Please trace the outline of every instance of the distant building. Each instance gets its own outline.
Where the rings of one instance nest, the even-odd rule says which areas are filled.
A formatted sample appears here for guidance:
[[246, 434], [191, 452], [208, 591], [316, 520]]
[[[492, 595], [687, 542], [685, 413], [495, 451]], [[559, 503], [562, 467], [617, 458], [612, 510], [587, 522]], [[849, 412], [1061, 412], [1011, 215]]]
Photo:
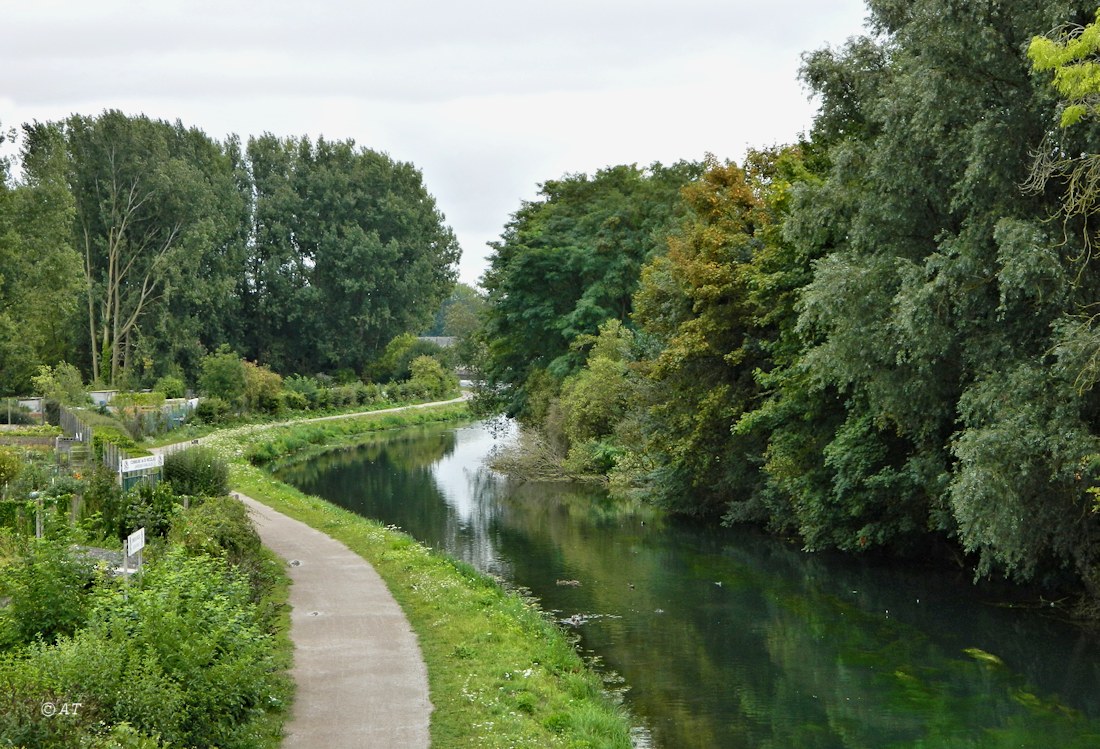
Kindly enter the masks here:
[[33, 413], [41, 413], [44, 405], [44, 398], [38, 397], [20, 397], [17, 400], [19, 406], [28, 410]]
[[97, 391], [91, 391], [89, 394], [92, 400], [96, 406], [104, 406], [111, 402], [117, 394], [119, 390], [99, 390]]

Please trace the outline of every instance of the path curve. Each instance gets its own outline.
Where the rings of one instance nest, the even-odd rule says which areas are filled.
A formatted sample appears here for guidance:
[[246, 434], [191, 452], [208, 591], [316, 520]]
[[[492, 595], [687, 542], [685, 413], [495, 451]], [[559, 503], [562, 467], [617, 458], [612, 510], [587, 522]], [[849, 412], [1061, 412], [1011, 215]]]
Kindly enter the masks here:
[[[416, 637], [399, 605], [371, 564], [338, 541], [247, 496], [234, 492], [246, 505], [263, 544], [289, 563], [291, 618], [290, 637], [295, 647], [291, 676], [297, 688], [282, 747], [286, 749], [397, 749], [428, 749], [430, 742], [429, 726], [431, 710], [427, 672]], [[271, 428], [294, 423], [333, 420], [458, 403], [470, 398], [466, 393], [452, 400], [239, 428]], [[207, 440], [201, 439], [154, 448], [152, 452], [166, 454]]]
[[457, 404], [470, 400], [471, 394], [464, 390], [459, 397], [447, 400], [412, 404], [369, 411], [356, 411], [333, 415], [295, 419], [269, 423], [249, 424], [220, 430], [196, 439], [149, 448], [149, 452], [156, 454], [169, 454], [195, 445], [204, 444], [212, 439], [224, 436], [231, 436], [294, 425], [294, 424], [341, 420], [378, 415]]
[[324, 747], [328, 749], [397, 748], [426, 749], [430, 742], [429, 725], [431, 709], [427, 673], [416, 637], [399, 605], [372, 566], [338, 541], [251, 498], [237, 493], [248, 508], [263, 543], [289, 562], [291, 619], [290, 635], [295, 647], [291, 674], [297, 689], [289, 721], [285, 727], [284, 749]]

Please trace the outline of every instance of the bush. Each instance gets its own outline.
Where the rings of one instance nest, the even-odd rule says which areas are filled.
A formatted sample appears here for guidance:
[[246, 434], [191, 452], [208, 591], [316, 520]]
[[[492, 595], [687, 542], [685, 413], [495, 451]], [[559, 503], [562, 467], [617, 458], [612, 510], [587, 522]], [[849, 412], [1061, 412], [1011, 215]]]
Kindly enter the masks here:
[[226, 496], [209, 498], [181, 513], [176, 517], [168, 537], [170, 544], [184, 549], [189, 556], [207, 556], [224, 560], [228, 564], [234, 566], [247, 576], [257, 599], [265, 593], [270, 582], [267, 572], [261, 541], [248, 516], [247, 509], [239, 499]]
[[84, 490], [84, 513], [85, 519], [82, 524], [86, 531], [93, 535], [108, 535], [113, 538], [117, 535], [112, 526], [122, 507], [122, 492], [117, 483], [116, 474], [99, 464], [86, 479]]
[[100, 468], [89, 478], [85, 492], [84, 519], [81, 524], [85, 531], [91, 535], [123, 540], [136, 529], [144, 527], [149, 535], [162, 537], [166, 535], [179, 505], [179, 499], [167, 482], [161, 482], [155, 486], [145, 481], [140, 482], [125, 494], [117, 484], [113, 473], [106, 469]]
[[163, 393], [165, 397], [170, 399], [183, 398], [186, 393], [186, 386], [183, 380], [177, 377], [171, 376], [163, 376], [157, 380], [152, 390]]
[[275, 695], [269, 636], [265, 634], [252, 606], [250, 592], [245, 581], [208, 557], [186, 557], [182, 552], [170, 552], [160, 563], [149, 566], [138, 589], [131, 591], [127, 601], [119, 594], [98, 611], [88, 639], [125, 637], [131, 668], [147, 677], [151, 688], [159, 687], [164, 699], [132, 706], [125, 703], [125, 693], [103, 695], [117, 720], [128, 720], [140, 729], [159, 734], [168, 743], [186, 746], [244, 747], [250, 744], [246, 720], [269, 705]]
[[166, 483], [153, 484], [143, 481], [123, 495], [121, 511], [116, 516], [113, 530], [120, 541], [139, 528], [145, 528], [148, 535], [162, 537], [167, 535], [179, 506], [178, 499], [171, 486]]
[[96, 457], [102, 458], [105, 450], [104, 444], [111, 444], [123, 450], [132, 452], [138, 446], [133, 437], [121, 427], [94, 427], [92, 443]]
[[194, 418], [206, 424], [215, 425], [220, 424], [228, 420], [232, 412], [232, 406], [226, 401], [221, 398], [214, 396], [201, 398], [194, 411]]
[[321, 387], [315, 379], [298, 375], [292, 375], [284, 379], [283, 384], [285, 391], [303, 396], [312, 407], [317, 407], [319, 395], [322, 391]]
[[295, 391], [287, 390], [282, 393], [284, 407], [293, 411], [302, 411], [307, 410], [310, 406], [310, 402], [306, 395]]
[[382, 382], [398, 382], [406, 380], [413, 376], [411, 369], [412, 362], [422, 356], [428, 356], [439, 359], [445, 355], [443, 349], [433, 342], [419, 339], [411, 334], [402, 334], [390, 341], [379, 360], [372, 370], [374, 378]]
[[161, 409], [166, 399], [166, 394], [158, 390], [147, 392], [121, 392], [115, 395], [110, 405], [119, 410]]
[[171, 453], [165, 457], [163, 476], [177, 494], [195, 496], [220, 496], [228, 493], [228, 466], [213, 449], [200, 446], [194, 446], [181, 451]]
[[0, 490], [3, 490], [6, 485], [16, 480], [22, 471], [24, 466], [23, 461], [18, 452], [14, 449], [7, 447], [0, 447]]
[[[94, 737], [110, 731], [127, 740], [121, 746], [140, 747], [158, 746], [146, 738], [157, 735], [165, 746], [241, 748], [256, 746], [254, 718], [281, 705], [287, 691], [285, 678], [275, 674], [270, 635], [266, 635], [244, 580], [210, 557], [190, 557], [175, 549], [158, 562], [147, 565], [145, 573], [125, 594], [114, 586], [97, 590], [87, 626], [54, 645], [35, 643], [17, 657], [0, 659], [0, 704], [17, 706], [18, 710], [0, 710], [0, 744], [34, 746], [120, 746]], [[78, 725], [82, 733], [59, 738], [50, 734], [59, 730], [42, 719], [40, 705], [62, 699], [84, 704], [80, 716], [72, 721], [53, 721], [72, 733]], [[129, 731], [118, 728], [124, 722], [133, 727]]]
[[243, 399], [246, 387], [246, 377], [244, 365], [239, 356], [228, 347], [223, 345], [215, 353], [204, 357], [201, 364], [200, 389], [203, 395], [219, 398], [228, 403], [237, 404]]
[[76, 367], [65, 362], [61, 362], [55, 367], [40, 365], [38, 374], [32, 378], [32, 384], [38, 393], [51, 400], [67, 405], [82, 405], [88, 401], [89, 397], [84, 388], [82, 378]]
[[344, 408], [358, 404], [356, 389], [352, 386], [348, 385], [335, 386], [329, 390], [329, 401], [330, 405], [336, 408]]
[[0, 641], [6, 646], [28, 643], [40, 637], [48, 643], [60, 636], [72, 633], [85, 622], [88, 610], [88, 598], [86, 590], [93, 578], [93, 568], [91, 564], [75, 556], [70, 549], [67, 538], [57, 539], [32, 539], [19, 559], [3, 569], [3, 575], [0, 579], [0, 592], [10, 598], [8, 605], [0, 608]]
[[282, 377], [265, 366], [255, 364], [244, 360], [242, 364], [245, 378], [245, 388], [243, 394], [243, 402], [246, 410], [251, 412], [278, 413], [283, 407], [282, 393], [283, 387]]
[[458, 385], [457, 378], [445, 370], [438, 360], [430, 356], [418, 356], [412, 361], [410, 367], [411, 377], [407, 384], [407, 391], [414, 396], [428, 398], [441, 397], [454, 390]]

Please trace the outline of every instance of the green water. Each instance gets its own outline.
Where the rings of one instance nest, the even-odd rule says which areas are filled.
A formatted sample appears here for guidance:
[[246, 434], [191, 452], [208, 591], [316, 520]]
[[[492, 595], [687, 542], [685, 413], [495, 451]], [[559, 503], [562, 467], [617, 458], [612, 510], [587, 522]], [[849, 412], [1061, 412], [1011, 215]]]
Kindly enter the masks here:
[[637, 746], [662, 748], [879, 749], [890, 747], [1034, 749], [1100, 747], [1100, 642], [1039, 612], [999, 607], [985, 601], [993, 595], [945, 573], [886, 568], [844, 558], [805, 554], [751, 532], [697, 528], [664, 521], [645, 506], [622, 507], [592, 489], [542, 484], [515, 485], [483, 469], [484, 457], [509, 437], [476, 425], [405, 430], [378, 437], [361, 447], [334, 451], [281, 465], [276, 472], [284, 480], [362, 514], [401, 527], [420, 540], [529, 590], [580, 638], [579, 645], [617, 679], [638, 722]]

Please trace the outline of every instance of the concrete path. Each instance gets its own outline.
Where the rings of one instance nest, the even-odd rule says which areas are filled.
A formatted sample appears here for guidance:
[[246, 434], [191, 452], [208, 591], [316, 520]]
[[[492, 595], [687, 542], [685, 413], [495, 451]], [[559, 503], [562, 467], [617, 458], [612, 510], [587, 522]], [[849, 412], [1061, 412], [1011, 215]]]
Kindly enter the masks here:
[[[291, 675], [298, 689], [286, 731], [283, 749], [426, 749], [429, 745], [429, 718], [431, 710], [426, 669], [417, 642], [404, 614], [372, 566], [341, 543], [246, 496], [236, 493], [247, 505], [263, 544], [290, 563], [291, 638], [295, 647]], [[234, 428], [195, 440], [151, 449], [153, 453], [168, 454], [228, 433], [258, 430], [304, 422], [336, 420], [458, 403], [471, 397], [465, 391], [459, 398], [444, 401]]]
[[430, 744], [429, 719], [432, 708], [429, 697], [427, 674], [417, 641], [403, 613], [372, 566], [341, 543], [250, 498], [237, 494], [246, 503], [263, 543], [289, 562], [291, 619], [290, 635], [295, 647], [292, 672], [297, 691], [282, 747], [318, 749], [426, 749]]

